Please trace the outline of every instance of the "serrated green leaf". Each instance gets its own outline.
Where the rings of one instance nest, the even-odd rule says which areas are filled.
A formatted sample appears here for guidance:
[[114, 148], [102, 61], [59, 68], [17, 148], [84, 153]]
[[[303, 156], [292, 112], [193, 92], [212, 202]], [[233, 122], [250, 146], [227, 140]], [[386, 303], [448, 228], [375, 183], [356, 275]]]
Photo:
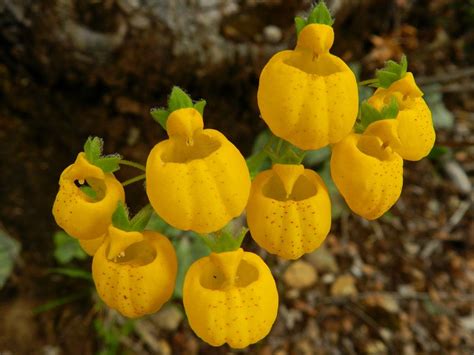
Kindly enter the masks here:
[[207, 103], [206, 100], [203, 99], [198, 101], [194, 104], [194, 107], [203, 117], [204, 109]]
[[99, 137], [88, 137], [84, 146], [84, 152], [88, 161], [92, 164], [101, 156], [103, 147], [103, 140]]
[[310, 14], [307, 20], [307, 24], [315, 23], [318, 24], [323, 24], [327, 25], [332, 26], [333, 22], [334, 22], [331, 15], [329, 10], [324, 1], [320, 1], [313, 9]]
[[19, 242], [12, 238], [0, 227], [0, 290], [3, 286], [13, 270], [14, 264], [20, 252], [21, 246]]
[[161, 108], [154, 108], [152, 109], [151, 109], [150, 113], [154, 120], [157, 122], [166, 130], [166, 122], [168, 117], [170, 113], [168, 110]]
[[237, 250], [241, 245], [244, 238], [248, 231], [248, 228], [242, 227], [238, 233], [233, 233], [228, 224], [225, 228], [218, 232], [207, 235], [201, 235], [201, 238], [212, 251], [217, 253]]
[[88, 257], [81, 247], [77, 239], [73, 238], [63, 231], [57, 231], [53, 236], [55, 247], [54, 256], [58, 263], [65, 265], [74, 259], [83, 260]]
[[401, 79], [404, 77], [407, 71], [408, 61], [407, 63], [407, 58], [404, 54], [401, 59], [400, 63], [390, 60], [386, 62], [384, 68], [380, 69], [376, 71], [376, 77], [378, 80], [378, 87], [388, 88], [392, 83]]
[[120, 155], [116, 154], [112, 155], [110, 155], [98, 158], [94, 163], [94, 165], [98, 166], [100, 168], [106, 173], [112, 173], [120, 169], [119, 163], [122, 158]]
[[357, 133], [362, 133], [372, 123], [379, 120], [388, 119], [394, 119], [398, 116], [399, 108], [398, 103], [395, 97], [392, 97], [389, 104], [385, 106], [379, 111], [371, 105], [366, 101], [362, 102], [360, 109], [360, 121], [356, 124], [355, 128]]
[[131, 230], [140, 232], [144, 230], [148, 223], [154, 211], [152, 207], [149, 204], [144, 207], [131, 219], [130, 224]]
[[307, 24], [305, 19], [299, 16], [296, 16], [294, 19], [296, 29], [296, 33], [298, 37], [301, 31], [306, 25]]
[[117, 207], [112, 216], [112, 222], [113, 226], [119, 229], [126, 231], [132, 231], [130, 223], [128, 210], [124, 203], [120, 200], [117, 204]]
[[382, 119], [382, 116], [380, 112], [375, 108], [367, 102], [366, 101], [361, 104], [361, 121], [362, 125], [366, 128], [371, 123]]
[[176, 110], [184, 108], [192, 108], [193, 104], [192, 100], [189, 95], [180, 88], [176, 86], [174, 86], [171, 92], [168, 102], [168, 109], [170, 113]]

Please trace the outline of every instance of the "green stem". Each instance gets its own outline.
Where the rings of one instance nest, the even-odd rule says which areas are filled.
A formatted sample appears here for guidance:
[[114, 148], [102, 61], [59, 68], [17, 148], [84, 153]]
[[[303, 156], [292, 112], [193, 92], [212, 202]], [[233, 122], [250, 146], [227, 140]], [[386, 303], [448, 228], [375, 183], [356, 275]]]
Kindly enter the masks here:
[[121, 159], [119, 162], [119, 164], [133, 167], [143, 171], [146, 171], [146, 167], [143, 165], [132, 161]]
[[370, 79], [363, 81], [359, 82], [359, 86], [361, 86], [370, 85], [378, 82], [378, 79], [376, 78], [372, 79]]
[[122, 183], [122, 184], [124, 187], [136, 182], [143, 180], [146, 178], [146, 174], [142, 174], [127, 180], [123, 182]]

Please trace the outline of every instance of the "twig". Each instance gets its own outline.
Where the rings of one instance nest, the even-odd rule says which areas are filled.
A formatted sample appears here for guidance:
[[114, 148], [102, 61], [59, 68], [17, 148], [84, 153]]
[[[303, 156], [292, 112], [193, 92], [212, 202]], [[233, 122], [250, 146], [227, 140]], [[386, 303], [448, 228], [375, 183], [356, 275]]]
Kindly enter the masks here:
[[474, 75], [474, 67], [468, 67], [453, 71], [448, 73], [444, 73], [432, 76], [422, 77], [417, 77], [416, 81], [418, 85], [427, 85], [431, 84], [451, 81], [464, 78], [469, 76]]

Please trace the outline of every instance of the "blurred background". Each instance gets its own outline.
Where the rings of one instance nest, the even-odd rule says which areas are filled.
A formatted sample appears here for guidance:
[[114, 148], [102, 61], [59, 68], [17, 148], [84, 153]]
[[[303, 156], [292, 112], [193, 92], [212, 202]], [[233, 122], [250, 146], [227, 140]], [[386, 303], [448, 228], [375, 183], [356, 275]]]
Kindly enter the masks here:
[[[99, 302], [90, 277], [90, 261], [71, 239], [59, 231], [50, 213], [61, 171], [74, 160], [89, 135], [104, 137], [106, 153], [119, 152], [128, 159], [144, 163], [150, 149], [166, 134], [149, 116], [150, 107], [164, 106], [172, 85], [182, 86], [194, 99], [206, 98], [205, 125], [222, 131], [247, 157], [266, 128], [259, 116], [256, 98], [259, 73], [272, 54], [295, 45], [294, 15], [303, 15], [312, 4], [305, 0], [0, 0], [0, 354], [130, 354], [229, 353], [229, 347], [212, 348], [199, 340], [189, 328], [182, 309], [179, 286], [172, 301], [156, 315], [129, 322]], [[370, 223], [350, 213], [333, 189], [333, 228], [322, 248], [296, 262], [282, 261], [260, 250], [248, 235], [243, 246], [262, 255], [272, 268], [281, 295], [279, 316], [268, 338], [244, 351], [257, 354], [474, 354], [474, 229], [472, 199], [474, 162], [474, 0], [335, 0], [327, 2], [336, 18], [333, 53], [343, 58], [364, 81], [388, 59], [398, 60], [404, 52], [432, 111], [438, 139], [429, 157], [417, 162], [405, 162], [404, 186], [401, 198], [388, 215]], [[181, 263], [179, 279], [193, 259], [206, 253], [205, 247], [186, 235], [170, 229]], [[305, 163], [319, 171], [328, 180], [328, 151], [310, 154]], [[127, 201], [134, 212], [147, 202], [141, 185], [127, 186]], [[137, 174], [131, 168], [123, 168], [117, 175], [123, 181]], [[362, 98], [371, 93], [364, 88]]]

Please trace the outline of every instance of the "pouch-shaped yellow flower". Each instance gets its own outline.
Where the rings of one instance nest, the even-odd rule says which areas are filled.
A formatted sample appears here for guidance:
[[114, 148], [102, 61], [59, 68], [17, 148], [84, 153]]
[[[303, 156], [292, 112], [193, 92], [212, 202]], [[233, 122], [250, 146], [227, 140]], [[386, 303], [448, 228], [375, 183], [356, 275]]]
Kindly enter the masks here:
[[332, 27], [324, 24], [309, 24], [301, 30], [295, 50], [282, 51], [274, 55], [261, 72], [257, 96], [259, 108], [263, 119], [275, 135], [288, 141], [303, 150], [318, 149], [332, 143], [338, 142], [350, 132], [355, 122], [358, 111], [358, 89], [356, 79], [352, 71], [340, 58], [329, 53], [334, 39], [334, 33]]
[[303, 165], [274, 164], [272, 169], [260, 173], [253, 181], [247, 209], [247, 221], [253, 239], [264, 249], [285, 259], [296, 259], [318, 247], [324, 240], [329, 232], [331, 224], [331, 204], [327, 189], [320, 176], [312, 170], [304, 169]]
[[160, 233], [149, 231], [139, 232], [133, 231], [129, 232], [110, 226], [105, 241], [99, 248], [93, 257], [92, 270], [93, 277], [99, 296], [108, 306], [116, 310], [126, 317], [135, 318], [158, 311], [164, 303], [168, 301], [174, 289], [177, 270], [177, 260], [175, 251], [170, 241]]
[[[76, 161], [62, 172], [59, 182], [60, 187], [53, 206], [53, 215], [58, 225], [62, 228], [70, 235], [79, 239], [95, 239], [104, 235], [107, 231], [108, 226], [111, 224], [111, 217], [117, 205], [118, 201], [125, 201], [125, 195], [123, 187], [113, 174], [109, 173], [105, 173], [98, 167], [92, 164], [86, 159], [85, 154], [82, 152], [78, 154]], [[91, 198], [79, 188], [76, 184], [86, 182], [96, 192], [96, 198]]]
[[278, 294], [275, 282], [269, 268], [258, 255], [238, 249], [234, 251], [219, 253], [212, 253], [207, 257], [201, 258], [192, 264], [185, 277], [183, 292], [183, 302], [190, 326], [201, 339], [214, 346], [219, 346], [227, 343], [234, 348], [243, 348], [260, 340], [268, 334], [277, 316], [278, 304]]
[[398, 134], [400, 142], [400, 146], [395, 150], [403, 159], [415, 161], [419, 160], [428, 155], [434, 145], [435, 137], [435, 133], [433, 125], [431, 111], [422, 97], [423, 94], [416, 84], [412, 73], [408, 72], [403, 78], [394, 82], [386, 89], [382, 88], [378, 88], [372, 97], [367, 101], [378, 110], [385, 105], [394, 97], [397, 101], [399, 107], [399, 111], [396, 119], [398, 122]]
[[182, 230], [192, 230], [199, 233], [208, 233], [221, 229], [232, 219], [240, 215], [245, 207], [250, 189], [250, 181], [249, 172], [245, 161], [239, 150], [218, 131], [210, 129], [203, 129], [203, 120], [201, 114], [193, 108], [183, 108], [172, 112], [166, 122], [169, 139], [161, 142], [152, 149], [147, 160], [146, 171], [146, 191], [151, 204], [157, 213], [169, 224]]
[[399, 198], [403, 182], [403, 159], [393, 151], [386, 141], [375, 135], [366, 134], [362, 135], [352, 133], [332, 148], [332, 154], [330, 163], [332, 179], [348, 205], [353, 212], [367, 219], [372, 220], [378, 218], [391, 208]]
[[79, 243], [81, 247], [88, 255], [93, 256], [98, 249], [104, 241], [105, 237], [106, 236], [103, 236], [98, 238], [92, 239], [81, 239], [80, 238]]

